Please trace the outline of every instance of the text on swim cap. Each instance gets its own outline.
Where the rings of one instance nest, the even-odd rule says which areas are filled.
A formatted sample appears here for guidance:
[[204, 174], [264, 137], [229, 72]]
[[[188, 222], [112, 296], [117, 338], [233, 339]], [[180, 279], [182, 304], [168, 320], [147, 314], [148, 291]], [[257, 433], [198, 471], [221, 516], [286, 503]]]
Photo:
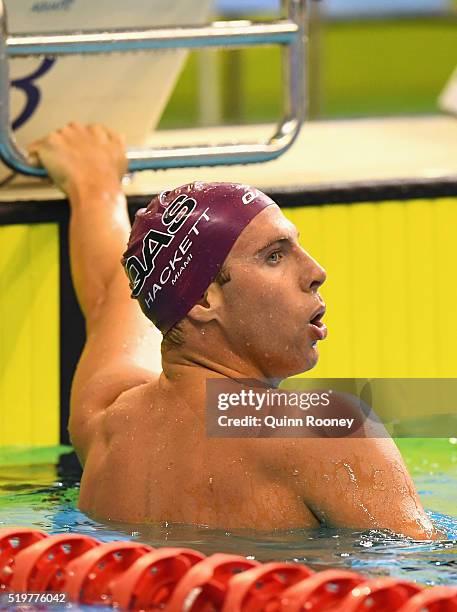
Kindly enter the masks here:
[[183, 238], [172, 256], [162, 270], [156, 281], [144, 296], [144, 302], [150, 310], [158, 292], [171, 280], [171, 284], [174, 285], [189, 264], [193, 255], [189, 252], [186, 259], [182, 260], [184, 256], [193, 244], [189, 237], [192, 234], [199, 236], [198, 224], [203, 219], [209, 222], [210, 218], [207, 213], [210, 207], [207, 207], [200, 215]]
[[174, 239], [176, 233], [182, 226], [193, 211], [197, 204], [196, 200], [182, 193], [167, 207], [162, 215], [161, 220], [166, 229], [166, 233], [155, 229], [150, 229], [143, 238], [142, 256], [143, 262], [135, 255], [129, 257], [126, 261], [125, 266], [130, 282], [130, 286], [132, 290], [132, 297], [137, 297], [143, 289], [146, 280], [151, 274], [155, 268], [155, 262], [156, 258], [162, 249], [168, 247]]

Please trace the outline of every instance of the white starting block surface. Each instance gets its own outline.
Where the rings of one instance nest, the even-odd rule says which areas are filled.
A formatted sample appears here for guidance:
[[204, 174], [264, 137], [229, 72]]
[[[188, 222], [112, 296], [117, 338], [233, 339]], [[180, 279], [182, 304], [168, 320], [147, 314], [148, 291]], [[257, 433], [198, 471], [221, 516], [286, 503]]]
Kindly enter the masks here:
[[[100, 122], [125, 134], [129, 146], [142, 146], [157, 124], [178, 76], [187, 52], [182, 49], [147, 52], [102, 54], [83, 56], [12, 58], [10, 62], [11, 94], [11, 120], [18, 143], [22, 147], [51, 131], [73, 120], [85, 123]], [[205, 24], [208, 19], [212, 0], [112, 0], [6, 0], [9, 34], [43, 33], [114, 29], [122, 29]], [[0, 165], [0, 178], [8, 172], [5, 167]]]
[[[312, 187], [325, 189], [329, 187], [405, 181], [457, 180], [457, 118], [444, 116], [309, 122], [304, 125], [296, 142], [286, 154], [274, 161], [254, 165], [138, 172], [126, 185], [127, 195], [148, 195], [195, 180], [210, 181], [230, 181], [247, 183], [266, 190], [275, 190]], [[239, 138], [246, 141], [261, 139], [272, 133], [273, 126], [208, 128], [185, 131], [157, 131], [149, 140], [149, 144], [171, 146], [175, 145], [226, 142]], [[59, 191], [45, 182], [25, 177], [18, 178], [0, 191], [0, 201], [39, 200], [51, 200], [63, 197]]]

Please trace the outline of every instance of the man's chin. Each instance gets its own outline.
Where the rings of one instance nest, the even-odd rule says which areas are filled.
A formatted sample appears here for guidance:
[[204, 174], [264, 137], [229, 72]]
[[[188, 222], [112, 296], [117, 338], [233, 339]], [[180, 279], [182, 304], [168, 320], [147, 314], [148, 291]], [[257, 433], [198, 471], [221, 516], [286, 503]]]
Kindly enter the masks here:
[[312, 347], [307, 350], [306, 353], [305, 358], [301, 360], [300, 368], [294, 373], [297, 374], [308, 371], [312, 369], [317, 365], [319, 357], [318, 347], [316, 342]]
[[279, 378], [283, 380], [300, 374], [313, 369], [317, 364], [319, 356], [317, 347], [314, 347], [311, 352], [309, 350], [305, 358], [302, 356], [294, 362], [290, 362], [287, 364], [282, 364], [270, 378]]

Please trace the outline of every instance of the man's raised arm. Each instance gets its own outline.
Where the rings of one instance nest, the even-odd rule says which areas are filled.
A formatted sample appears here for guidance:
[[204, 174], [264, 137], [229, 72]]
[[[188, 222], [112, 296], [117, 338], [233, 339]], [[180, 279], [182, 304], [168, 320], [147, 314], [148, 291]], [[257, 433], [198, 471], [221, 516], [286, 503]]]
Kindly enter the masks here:
[[71, 124], [30, 146], [30, 153], [38, 158], [56, 184], [67, 194], [71, 206], [70, 229], [70, 250], [71, 272], [79, 303], [85, 317], [87, 340], [73, 381], [69, 430], [72, 440], [82, 461], [86, 457], [94, 426], [94, 420], [126, 390], [156, 378], [161, 369], [160, 352], [161, 335], [143, 315], [136, 301], [131, 299], [128, 281], [120, 262], [128, 241], [130, 229], [126, 200], [121, 188], [121, 179], [127, 168], [123, 140], [115, 133], [100, 125], [85, 126]]

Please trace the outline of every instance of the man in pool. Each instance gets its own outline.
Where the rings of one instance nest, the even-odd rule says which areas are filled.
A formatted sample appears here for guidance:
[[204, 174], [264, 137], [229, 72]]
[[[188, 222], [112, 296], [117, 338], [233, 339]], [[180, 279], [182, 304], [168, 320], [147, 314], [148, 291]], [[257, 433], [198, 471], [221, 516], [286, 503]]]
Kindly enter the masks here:
[[[386, 528], [420, 540], [437, 537], [396, 446], [390, 438], [209, 438], [205, 430], [205, 386], [207, 378], [277, 380], [311, 369], [318, 360], [317, 341], [325, 338], [324, 306], [318, 290], [327, 277], [324, 270], [299, 244], [296, 229], [269, 198], [252, 187], [228, 184], [192, 184], [162, 194], [138, 214], [132, 232], [120, 180], [127, 168], [121, 137], [101, 125], [83, 126], [72, 124], [31, 145], [30, 151], [47, 169], [54, 182], [68, 195], [71, 207], [70, 252], [73, 281], [86, 323], [87, 339], [73, 382], [69, 432], [84, 469], [78, 506], [95, 517], [126, 522], [171, 522], [208, 525], [217, 528], [251, 528], [263, 530], [310, 527]], [[137, 298], [146, 317], [130, 294]]]

